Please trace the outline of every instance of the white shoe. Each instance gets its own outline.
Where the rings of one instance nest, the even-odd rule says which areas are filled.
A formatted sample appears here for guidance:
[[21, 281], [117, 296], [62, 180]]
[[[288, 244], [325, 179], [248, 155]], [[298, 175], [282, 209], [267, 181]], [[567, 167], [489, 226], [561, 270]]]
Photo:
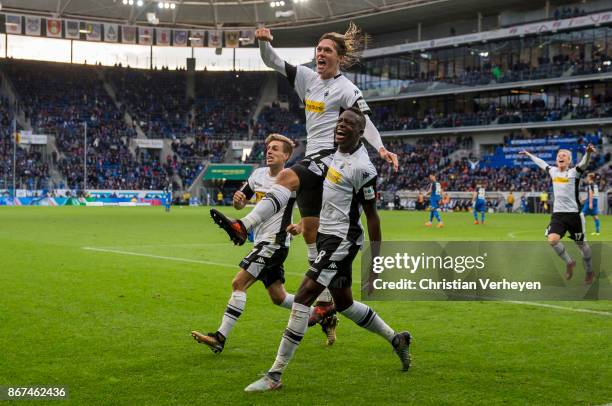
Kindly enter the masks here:
[[265, 374], [263, 377], [247, 386], [244, 390], [247, 392], [259, 392], [270, 391], [274, 390], [279, 389], [282, 385], [281, 381], [276, 381], [272, 379]]

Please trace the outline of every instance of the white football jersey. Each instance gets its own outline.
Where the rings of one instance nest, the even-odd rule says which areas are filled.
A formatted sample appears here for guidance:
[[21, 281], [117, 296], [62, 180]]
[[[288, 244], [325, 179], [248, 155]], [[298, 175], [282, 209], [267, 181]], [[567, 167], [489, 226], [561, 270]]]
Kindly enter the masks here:
[[559, 170], [557, 166], [549, 166], [547, 170], [553, 182], [553, 192], [554, 198], [553, 213], [576, 213], [580, 211], [579, 194], [579, 185], [582, 172], [579, 168], [574, 167], [564, 171]]
[[377, 172], [369, 157], [364, 145], [360, 144], [354, 152], [350, 153], [335, 152], [324, 183], [322, 205], [320, 216], [319, 233], [333, 235], [352, 242], [358, 245], [362, 245], [364, 238], [360, 218], [362, 210], [362, 202], [376, 199], [376, 184]]
[[298, 95], [304, 104], [305, 108], [307, 138], [306, 151], [306, 157], [322, 150], [335, 149], [334, 131], [340, 112], [356, 105], [363, 113], [369, 113], [370, 109], [364, 99], [360, 90], [348, 79], [343, 74], [338, 74], [333, 78], [325, 80], [321, 79], [318, 73], [304, 66], [298, 66], [293, 85]]
[[[285, 229], [292, 223], [292, 214], [296, 193], [293, 192], [287, 205], [271, 217], [253, 228], [254, 240], [255, 244], [265, 241], [286, 246], [290, 246], [291, 236]], [[247, 182], [240, 190], [250, 199], [253, 195], [258, 203], [269, 191], [276, 182], [276, 177], [271, 176], [268, 167], [259, 167], [249, 177]]]

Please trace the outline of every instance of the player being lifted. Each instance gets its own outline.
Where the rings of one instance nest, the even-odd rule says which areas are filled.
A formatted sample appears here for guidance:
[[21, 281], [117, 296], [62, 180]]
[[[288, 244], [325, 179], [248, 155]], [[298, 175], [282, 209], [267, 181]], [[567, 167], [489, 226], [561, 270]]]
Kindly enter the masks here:
[[587, 175], [587, 199], [584, 204], [582, 212], [584, 216], [592, 216], [594, 220], [595, 228], [595, 232], [591, 233], [591, 235], [600, 236], [600, 221], [598, 216], [599, 212], [598, 207], [599, 190], [598, 186], [595, 182], [595, 176], [592, 172]]
[[248, 392], [275, 390], [281, 386], [281, 376], [294, 354], [307, 329], [310, 306], [327, 286], [330, 290], [338, 311], [358, 325], [385, 338], [392, 346], [400, 359], [403, 371], [410, 367], [409, 347], [411, 339], [409, 332], [396, 333], [368, 305], [352, 300], [352, 263], [365, 239], [360, 221], [362, 209], [365, 213], [370, 241], [378, 244], [381, 240], [380, 222], [376, 209], [376, 187], [377, 173], [360, 138], [364, 131], [366, 120], [362, 112], [354, 106], [341, 113], [338, 119], [335, 134], [338, 149], [333, 156], [324, 182], [320, 220], [317, 241], [318, 255], [310, 267], [296, 295], [287, 327], [283, 335], [274, 364], [265, 376], [244, 388]]
[[481, 214], [481, 218], [480, 223], [484, 224], [485, 220], [486, 204], [486, 197], [485, 199], [486, 193], [485, 188], [481, 185], [477, 185], [472, 197], [473, 208], [474, 224], [479, 225], [478, 214], [479, 213]]
[[[287, 256], [291, 238], [286, 229], [291, 223], [295, 194], [293, 194], [286, 207], [269, 218], [254, 229], [254, 249], [241, 261], [239, 270], [232, 282], [232, 293], [220, 325], [217, 331], [213, 333], [203, 334], [197, 331], [192, 331], [191, 335], [199, 342], [207, 345], [216, 353], [220, 353], [223, 349], [227, 338], [231, 330], [244, 310], [247, 298], [246, 290], [258, 280], [262, 281], [274, 304], [291, 310], [294, 299], [294, 295], [287, 293], [284, 287], [284, 271], [283, 264]], [[293, 142], [288, 138], [279, 134], [270, 134], [266, 140], [266, 160], [267, 166], [256, 169], [242, 188], [233, 195], [233, 204], [236, 209], [241, 210], [246, 206], [247, 201], [255, 195], [259, 198], [263, 197], [275, 182], [278, 175], [293, 152]]]
[[526, 155], [539, 167], [547, 172], [552, 178], [554, 199], [553, 210], [550, 223], [546, 230], [548, 242], [559, 256], [566, 262], [566, 279], [571, 280], [576, 263], [569, 255], [560, 239], [568, 232], [570, 238], [574, 240], [581, 252], [586, 273], [585, 284], [591, 284], [594, 279], [594, 274], [591, 261], [591, 249], [585, 239], [585, 224], [584, 215], [580, 212], [579, 189], [580, 177], [588, 164], [591, 154], [595, 149], [592, 144], [589, 144], [581, 161], [574, 167], [570, 167], [572, 160], [571, 151], [564, 149], [558, 151], [556, 159], [556, 166], [550, 166], [543, 160], [524, 150], [519, 153]]
[[435, 174], [429, 174], [430, 185], [426, 193], [429, 197], [429, 208], [430, 212], [429, 221], [425, 223], [425, 226], [430, 227], [432, 226], [432, 222], [435, 217], [438, 222], [437, 228], [442, 228], [444, 224], [439, 213], [441, 197], [442, 195], [442, 189], [439, 182], [437, 182]]
[[[293, 192], [297, 192], [297, 202], [301, 216], [301, 223], [290, 228], [290, 232], [301, 232], [307, 245], [309, 263], [316, 258], [316, 240], [324, 179], [336, 147], [334, 140], [334, 128], [340, 112], [355, 106], [365, 113], [370, 113], [370, 109], [363, 98], [360, 90], [339, 71], [357, 63], [364, 36], [352, 22], [345, 34], [327, 33], [320, 38], [316, 48], [316, 72], [304, 66], [294, 66], [281, 59], [270, 44], [273, 38], [268, 28], [257, 28], [255, 35], [259, 41], [260, 53], [265, 64], [285, 76], [304, 104], [305, 108], [307, 139], [305, 158], [291, 167], [280, 172], [276, 183], [267, 194], [248, 215], [238, 220], [232, 219], [213, 209], [211, 213], [213, 220], [225, 230], [235, 244], [242, 245], [247, 238], [247, 230], [258, 225], [284, 208]], [[381, 157], [393, 165], [395, 172], [398, 168], [397, 156], [385, 149], [378, 131], [367, 116], [364, 137], [378, 152]], [[334, 312], [329, 292], [325, 291], [317, 304], [317, 314], [321, 320], [332, 316]], [[333, 316], [330, 323], [335, 322]]]

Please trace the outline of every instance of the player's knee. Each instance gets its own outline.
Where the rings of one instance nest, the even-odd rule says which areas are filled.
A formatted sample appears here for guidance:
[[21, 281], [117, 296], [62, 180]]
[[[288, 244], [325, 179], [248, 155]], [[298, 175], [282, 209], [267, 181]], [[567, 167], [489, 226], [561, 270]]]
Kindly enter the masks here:
[[246, 291], [246, 281], [242, 280], [241, 278], [235, 277], [232, 281], [232, 290], [235, 291]]
[[278, 294], [277, 292], [271, 291], [270, 293], [269, 291], [270, 298], [273, 304], [275, 305], [279, 305], [279, 306], [283, 303], [285, 298], [285, 294]]
[[554, 247], [555, 246], [559, 243], [560, 239], [558, 235], [548, 235], [548, 243], [552, 246]]
[[349, 300], [338, 299], [334, 299], [334, 304], [335, 302], [336, 309], [338, 312], [342, 312], [349, 308], [353, 303], [354, 302], [352, 298]]
[[294, 170], [289, 169], [291, 168], [286, 168], [281, 171], [277, 176], [276, 183], [283, 186], [292, 191], [296, 191], [299, 187], [299, 178]]

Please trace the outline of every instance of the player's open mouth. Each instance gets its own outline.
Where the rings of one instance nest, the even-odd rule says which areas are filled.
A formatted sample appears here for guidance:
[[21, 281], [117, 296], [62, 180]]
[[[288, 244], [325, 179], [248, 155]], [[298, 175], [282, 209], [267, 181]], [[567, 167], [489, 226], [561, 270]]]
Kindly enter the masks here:
[[346, 137], [346, 133], [344, 131], [340, 130], [337, 129], [336, 132], [336, 137], [335, 135], [336, 140], [341, 141], [345, 139]]
[[326, 61], [323, 59], [321, 58], [317, 60], [317, 67], [319, 67], [324, 68], [326, 65]]

